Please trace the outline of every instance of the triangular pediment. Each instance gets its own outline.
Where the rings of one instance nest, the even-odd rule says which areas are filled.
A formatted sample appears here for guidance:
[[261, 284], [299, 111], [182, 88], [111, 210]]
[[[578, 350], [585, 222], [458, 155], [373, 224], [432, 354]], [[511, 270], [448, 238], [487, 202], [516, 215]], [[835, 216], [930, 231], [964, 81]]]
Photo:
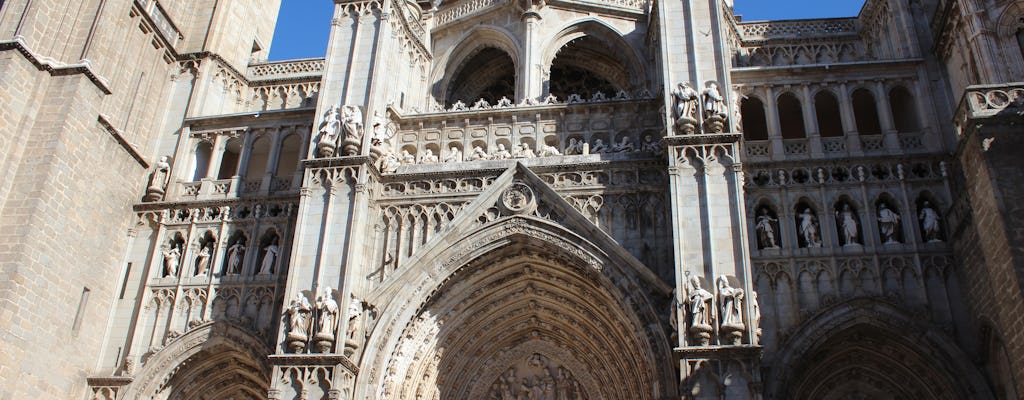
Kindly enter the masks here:
[[[396, 266], [397, 273], [390, 276], [375, 296], [382, 299], [391, 298], [390, 294], [401, 289], [405, 282], [442, 281], [449, 275], [472, 259], [473, 255], [500, 244], [504, 240], [517, 235], [528, 235], [535, 241], [547, 243], [559, 249], [558, 251], [575, 257], [576, 262], [598, 271], [608, 268], [616, 270], [613, 275], [626, 278], [634, 284], [662, 294], [670, 294], [671, 288], [604, 231], [582, 214], [539, 177], [519, 162], [501, 174], [479, 197], [463, 207], [458, 216], [451, 221], [446, 228]], [[633, 286], [626, 282], [619, 282], [624, 285]]]

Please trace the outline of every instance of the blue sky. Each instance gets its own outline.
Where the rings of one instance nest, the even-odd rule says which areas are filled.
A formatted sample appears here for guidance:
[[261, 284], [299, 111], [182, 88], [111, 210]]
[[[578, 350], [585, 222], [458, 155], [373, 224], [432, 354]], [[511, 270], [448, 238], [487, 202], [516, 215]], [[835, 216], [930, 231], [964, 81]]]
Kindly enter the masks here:
[[[330, 0], [283, 0], [276, 31], [271, 44], [270, 60], [279, 60], [314, 57], [324, 57], [334, 2]], [[773, 19], [786, 19], [840, 17], [856, 16], [865, 0], [734, 0], [736, 13], [742, 15], [745, 21]]]

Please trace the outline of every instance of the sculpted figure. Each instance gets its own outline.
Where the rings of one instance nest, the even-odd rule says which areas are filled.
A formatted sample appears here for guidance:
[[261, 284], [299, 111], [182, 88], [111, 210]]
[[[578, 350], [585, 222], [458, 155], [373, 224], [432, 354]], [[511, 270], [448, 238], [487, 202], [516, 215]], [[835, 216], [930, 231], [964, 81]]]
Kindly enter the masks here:
[[209, 267], [209, 262], [211, 254], [210, 245], [203, 245], [197, 257], [196, 270], [195, 276], [201, 276], [206, 275]]
[[264, 248], [264, 255], [258, 275], [269, 275], [273, 273], [273, 268], [279, 252], [279, 248], [276, 237], [271, 244]]
[[939, 213], [932, 207], [928, 201], [923, 201], [919, 216], [921, 223], [924, 239], [930, 242], [936, 242], [941, 241], [940, 235], [941, 231]]
[[561, 155], [557, 148], [553, 146], [542, 144], [539, 150], [540, 150], [539, 157], [545, 157], [556, 156]]
[[629, 136], [624, 136], [619, 143], [615, 144], [612, 150], [614, 152], [632, 152], [636, 150]]
[[447, 163], [456, 162], [460, 162], [463, 160], [463, 156], [462, 152], [459, 148], [455, 146], [451, 146], [451, 147], [447, 155], [444, 157], [443, 162]]
[[504, 144], [498, 144], [495, 153], [490, 157], [497, 160], [501, 160], [508, 159], [512, 157], [511, 153], [505, 148]]
[[346, 139], [353, 139], [357, 141], [361, 139], [362, 114], [358, 106], [346, 105], [342, 109], [342, 124]]
[[309, 334], [310, 320], [312, 308], [307, 298], [301, 293], [296, 293], [295, 299], [291, 303], [288, 310], [289, 324], [289, 330], [288, 334], [289, 338], [297, 339], [308, 340]]
[[400, 158], [401, 164], [415, 164], [416, 161], [414, 155], [410, 154], [408, 150], [403, 149], [401, 153]]
[[164, 259], [164, 276], [177, 276], [180, 262], [181, 253], [177, 246], [171, 245], [170, 247], [162, 252]]
[[590, 153], [594, 154], [608, 152], [609, 148], [605, 145], [602, 139], [596, 139], [594, 145], [590, 150]]
[[348, 325], [346, 331], [347, 344], [351, 347], [358, 347], [361, 342], [359, 335], [361, 334], [362, 330], [363, 306], [362, 301], [352, 293], [347, 310]]
[[887, 244], [894, 243], [899, 243], [897, 239], [897, 234], [900, 224], [900, 216], [887, 207], [885, 203], [879, 204], [878, 217], [878, 223], [881, 236], [882, 242]]
[[799, 222], [799, 230], [808, 248], [809, 247], [821, 247], [822, 244], [820, 239], [818, 223], [816, 217], [809, 208], [805, 208], [798, 216]]
[[435, 155], [434, 155], [432, 150], [430, 149], [425, 149], [424, 154], [421, 156], [420, 161], [421, 164], [432, 163], [437, 163], [439, 158]]
[[486, 160], [490, 159], [490, 156], [485, 152], [481, 146], [475, 146], [469, 158], [469, 161]]
[[844, 202], [839, 211], [836, 212], [836, 216], [840, 230], [840, 234], [844, 245], [860, 244], [857, 239], [859, 232], [859, 228], [856, 219], [856, 215], [851, 208], [849, 204]]
[[569, 143], [565, 149], [565, 155], [578, 155], [583, 154], [583, 149], [582, 142], [574, 137], [569, 139]]
[[383, 152], [378, 162], [378, 169], [383, 173], [392, 173], [396, 171], [398, 167], [402, 164], [396, 155], [391, 151], [388, 145]]
[[716, 82], [709, 82], [704, 90], [703, 89], [702, 95], [704, 106], [704, 112], [705, 118], [716, 116], [723, 118], [727, 115], [727, 110], [724, 99], [719, 90]]
[[711, 313], [714, 296], [702, 287], [698, 276], [694, 275], [689, 278], [688, 296], [689, 298], [689, 311], [692, 318], [691, 326], [706, 325], [711, 325], [713, 318]]
[[778, 248], [774, 225], [779, 220], [771, 216], [767, 207], [762, 207], [759, 212], [759, 214], [756, 218], [756, 223], [755, 228], [757, 232], [758, 244], [763, 248]]
[[742, 325], [742, 301], [744, 297], [744, 291], [730, 286], [727, 276], [723, 275], [717, 279], [718, 297], [721, 309], [721, 322], [723, 326], [730, 325]]
[[758, 300], [758, 296], [756, 291], [751, 291], [750, 302], [751, 300], [751, 310], [752, 314], [751, 318], [756, 335], [760, 337], [762, 330], [760, 326], [761, 320], [761, 312]]
[[683, 118], [696, 119], [698, 114], [699, 100], [699, 95], [688, 83], [682, 82], [677, 84], [671, 93], [674, 99], [674, 103], [675, 119], [678, 121]]
[[342, 122], [338, 105], [332, 105], [324, 114], [323, 121], [320, 125], [317, 141], [319, 143], [330, 143], [336, 146], [341, 125]]
[[522, 143], [519, 150], [517, 151], [516, 158], [532, 158], [536, 157], [535, 153], [532, 150], [527, 143]]
[[165, 194], [166, 189], [169, 182], [169, 172], [170, 166], [168, 156], [161, 156], [159, 160], [155, 165], [153, 171], [151, 172], [143, 201], [158, 201], [163, 199]]
[[244, 258], [244, 253], [246, 248], [243, 244], [241, 239], [229, 248], [227, 257], [228, 261], [225, 274], [230, 275], [241, 274], [242, 262]]
[[646, 152], [657, 154], [661, 153], [663, 148], [661, 144], [653, 139], [652, 135], [649, 134], [644, 136], [643, 142], [641, 144], [641, 151]]
[[335, 327], [337, 323], [337, 316], [339, 309], [337, 302], [333, 299], [333, 292], [331, 287], [327, 285], [322, 295], [317, 298], [317, 310], [319, 317], [318, 321], [317, 334], [320, 336], [333, 338]]

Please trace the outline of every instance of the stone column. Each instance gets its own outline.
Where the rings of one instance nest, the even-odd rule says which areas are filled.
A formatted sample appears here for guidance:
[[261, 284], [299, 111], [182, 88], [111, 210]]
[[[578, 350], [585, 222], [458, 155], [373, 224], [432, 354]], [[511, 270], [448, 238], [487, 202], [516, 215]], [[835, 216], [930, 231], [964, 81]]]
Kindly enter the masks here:
[[847, 151], [852, 156], [859, 156], [863, 155], [862, 145], [860, 141], [859, 132], [856, 123], [856, 119], [853, 108], [851, 98], [851, 93], [846, 82], [841, 82], [838, 95], [840, 104], [840, 112], [847, 143]]
[[770, 151], [772, 160], [780, 161], [786, 159], [784, 143], [782, 137], [776, 99], [776, 92], [774, 88], [767, 85], [764, 89], [766, 119], [768, 131], [768, 136], [770, 143]]
[[801, 86], [801, 94], [804, 100], [802, 105], [804, 120], [804, 124], [806, 128], [807, 138], [811, 157], [818, 158], [823, 157], [823, 147], [820, 134], [820, 130], [816, 116], [814, 101], [809, 86], [805, 84]]
[[524, 26], [524, 51], [520, 60], [520, 69], [519, 74], [521, 81], [518, 85], [519, 89], [515, 101], [518, 103], [528, 98], [537, 100], [541, 96], [542, 84], [539, 55], [541, 48], [536, 42], [536, 33], [537, 27], [541, 18], [537, 11], [532, 8], [523, 13], [521, 18]]
[[217, 179], [220, 168], [223, 160], [223, 156], [226, 149], [226, 139], [224, 134], [218, 134], [214, 140], [211, 158], [208, 164], [208, 167], [205, 175], [206, 179]]

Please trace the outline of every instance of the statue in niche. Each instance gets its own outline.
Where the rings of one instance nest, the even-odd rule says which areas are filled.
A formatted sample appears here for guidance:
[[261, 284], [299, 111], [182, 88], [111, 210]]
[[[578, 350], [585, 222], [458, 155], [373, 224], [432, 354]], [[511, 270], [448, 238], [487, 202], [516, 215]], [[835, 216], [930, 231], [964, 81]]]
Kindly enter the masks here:
[[383, 173], [394, 173], [401, 164], [401, 162], [391, 149], [390, 145], [385, 142], [382, 146], [381, 154], [377, 163], [379, 171]]
[[679, 82], [671, 93], [674, 100], [674, 109], [675, 125], [685, 134], [691, 134], [695, 132], [698, 121], [700, 98], [699, 94], [687, 82]]
[[717, 279], [718, 298], [720, 307], [721, 329], [721, 333], [725, 341], [733, 345], [740, 345], [742, 341], [743, 331], [745, 328], [743, 321], [742, 303], [744, 296], [744, 290], [731, 287], [727, 276], [723, 275]]
[[244, 255], [246, 248], [242, 242], [244, 240], [239, 240], [229, 247], [227, 258], [228, 261], [225, 273], [227, 275], [235, 275], [241, 273], [242, 266], [242, 262], [244, 259]]
[[332, 287], [327, 286], [317, 300], [316, 309], [318, 315], [316, 333], [314, 338], [318, 345], [320, 353], [326, 353], [330, 352], [335, 340], [335, 331], [337, 323], [337, 317], [339, 309], [338, 303], [334, 300]]
[[347, 310], [347, 316], [348, 320], [346, 332], [346, 340], [345, 344], [346, 348], [356, 349], [361, 345], [362, 339], [362, 327], [364, 308], [363, 301], [353, 294], [351, 294]]
[[757, 234], [758, 245], [762, 249], [775, 249], [779, 247], [776, 238], [776, 231], [775, 227], [778, 219], [770, 215], [770, 210], [766, 207], [760, 207], [759, 214], [756, 218], [756, 223], [755, 227]]
[[641, 144], [641, 151], [654, 154], [661, 154], [663, 149], [663, 148], [660, 142], [654, 140], [652, 135], [649, 134], [644, 136], [644, 138]]
[[[345, 156], [354, 156], [359, 154], [362, 138], [362, 124], [363, 116], [358, 106], [346, 105], [341, 108], [342, 126], [344, 137], [342, 146]], [[381, 134], [377, 131], [384, 129], [383, 122], [376, 113], [374, 116], [374, 136]]]
[[515, 158], [534, 158], [537, 156], [527, 143], [522, 143], [514, 155]]
[[702, 92], [702, 97], [704, 112], [704, 124], [705, 128], [708, 133], [723, 133], [725, 128], [724, 124], [728, 115], [728, 109], [718, 88], [718, 84], [714, 81], [710, 81]]
[[301, 293], [296, 293], [295, 298], [291, 303], [287, 311], [288, 317], [288, 327], [287, 340], [289, 347], [295, 353], [300, 353], [304, 349], [309, 338], [309, 332], [312, 308], [307, 298]]
[[539, 149], [539, 157], [546, 157], [557, 156], [561, 155], [557, 148], [553, 146], [542, 144]]
[[269, 245], [264, 248], [264, 255], [258, 275], [269, 275], [274, 273], [273, 268], [277, 259], [280, 250], [278, 244], [278, 239], [275, 237]]
[[858, 237], [859, 235], [859, 229], [856, 215], [848, 203], [844, 202], [843, 201], [836, 212], [837, 225], [840, 227], [840, 238], [844, 246], [859, 245]]
[[635, 151], [635, 147], [632, 142], [630, 136], [623, 136], [621, 141], [613, 146], [612, 152], [631, 152]]
[[604, 143], [602, 139], [598, 138], [599, 139], [595, 139], [594, 146], [591, 147], [590, 152], [592, 154], [604, 153], [609, 151], [609, 149]]
[[504, 144], [497, 144], [497, 149], [493, 155], [491, 155], [490, 159], [501, 160], [508, 159], [512, 158], [512, 154], [505, 148]]
[[821, 247], [822, 243], [820, 238], [818, 221], [815, 215], [811, 212], [810, 208], [804, 208], [802, 212], [798, 216], [800, 233], [806, 246], [812, 248]]
[[448, 154], [444, 156], [443, 162], [448, 163], [459, 162], [463, 161], [463, 156], [462, 152], [459, 148], [455, 146], [451, 146]]
[[342, 122], [338, 105], [332, 105], [324, 114], [323, 120], [319, 127], [317, 141], [318, 156], [322, 157], [333, 157], [337, 144]]
[[179, 268], [181, 255], [180, 248], [172, 242], [170, 246], [162, 252], [164, 263], [164, 277], [173, 276], [177, 276]]
[[209, 268], [209, 263], [211, 255], [210, 247], [212, 246], [212, 242], [211, 244], [202, 245], [201, 249], [197, 257], [196, 267], [196, 271], [195, 276], [205, 276]]
[[569, 143], [565, 149], [564, 152], [565, 155], [578, 155], [583, 154], [583, 143], [575, 137], [569, 138]]
[[713, 330], [712, 324], [714, 320], [712, 313], [714, 306], [714, 295], [703, 288], [699, 277], [695, 275], [690, 275], [687, 288], [690, 319], [689, 332], [692, 338], [698, 345], [705, 346], [710, 344], [711, 333]]
[[470, 156], [468, 161], [487, 160], [491, 158], [481, 146], [475, 146]]
[[416, 163], [416, 159], [415, 158], [408, 150], [404, 149], [401, 152], [400, 156], [399, 156], [401, 164], [406, 165], [411, 165]]
[[168, 156], [161, 156], [155, 165], [153, 170], [150, 175], [147, 187], [147, 192], [144, 201], [158, 201], [163, 199], [165, 194], [166, 189], [169, 183], [169, 173], [170, 165]]
[[895, 244], [900, 243], [896, 236], [900, 226], [900, 216], [889, 208], [884, 202], [879, 205], [878, 216], [878, 224], [883, 244]]
[[931, 242], [941, 242], [941, 236], [940, 215], [931, 205], [929, 201], [924, 201], [922, 204], [919, 215], [919, 219], [921, 222], [922, 233], [926, 241]]
[[761, 324], [761, 312], [758, 300], [758, 295], [756, 291], [751, 291], [750, 302], [751, 300], [751, 313], [752, 311], [751, 319], [755, 333], [756, 337], [760, 337], [762, 333]]
[[425, 149], [423, 154], [420, 159], [420, 164], [437, 163], [439, 158], [435, 155], [434, 155], [432, 149]]

